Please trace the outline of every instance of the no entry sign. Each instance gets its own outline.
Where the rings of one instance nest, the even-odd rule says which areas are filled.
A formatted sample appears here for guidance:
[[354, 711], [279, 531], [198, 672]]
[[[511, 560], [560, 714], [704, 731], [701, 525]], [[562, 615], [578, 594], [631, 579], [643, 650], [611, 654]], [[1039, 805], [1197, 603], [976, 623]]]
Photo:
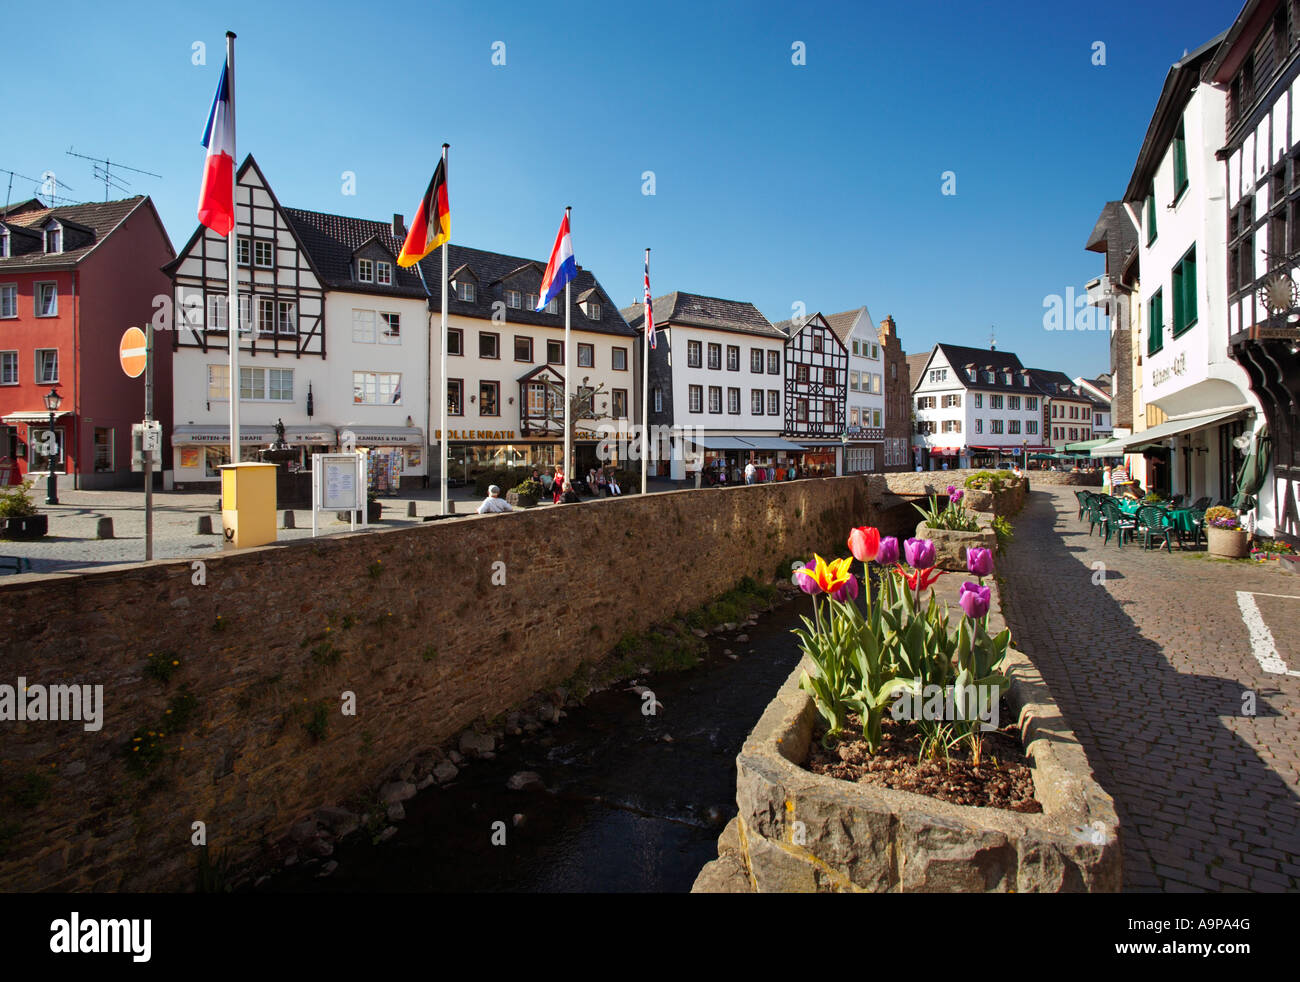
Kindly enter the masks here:
[[131, 378], [138, 378], [146, 369], [147, 345], [145, 334], [139, 328], [131, 327], [125, 331], [120, 342], [119, 351], [120, 363], [126, 375]]

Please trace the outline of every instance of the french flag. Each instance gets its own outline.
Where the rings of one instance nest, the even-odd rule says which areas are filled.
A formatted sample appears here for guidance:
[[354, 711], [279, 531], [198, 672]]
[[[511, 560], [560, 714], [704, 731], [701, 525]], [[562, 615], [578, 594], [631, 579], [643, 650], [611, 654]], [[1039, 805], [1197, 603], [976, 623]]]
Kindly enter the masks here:
[[539, 302], [536, 311], [543, 311], [546, 307], [576, 275], [576, 264], [571, 242], [568, 210], [566, 209], [541, 285]]
[[233, 179], [235, 147], [235, 127], [228, 64], [224, 64], [201, 144], [208, 149], [197, 212], [200, 223], [222, 236], [228, 236], [234, 224]]

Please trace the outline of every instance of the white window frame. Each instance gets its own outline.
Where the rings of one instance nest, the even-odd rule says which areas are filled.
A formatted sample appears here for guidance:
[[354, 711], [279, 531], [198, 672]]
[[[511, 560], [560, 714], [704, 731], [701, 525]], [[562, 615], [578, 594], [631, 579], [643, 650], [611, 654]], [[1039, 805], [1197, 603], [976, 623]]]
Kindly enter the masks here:
[[583, 343], [579, 342], [577, 345], [577, 367], [594, 367], [594, 345], [589, 343]]
[[741, 390], [737, 387], [727, 387], [727, 414], [734, 415], [741, 415]]
[[380, 285], [391, 285], [393, 279], [392, 268], [392, 264], [386, 261], [377, 261], [375, 268], [375, 282]]
[[[376, 319], [376, 325], [379, 343], [397, 345], [401, 345], [401, 335], [400, 312], [378, 311]], [[396, 330], [393, 329], [393, 322], [388, 318], [396, 318]], [[379, 329], [382, 323], [384, 328]]]
[[[266, 379], [266, 400], [274, 402], [293, 402], [294, 370], [290, 368], [268, 368]], [[287, 395], [276, 396], [272, 394], [277, 388], [273, 383], [273, 378], [278, 372], [281, 385], [277, 386], [282, 393], [285, 389], [284, 382], [287, 377]]]
[[703, 414], [703, 385], [688, 385], [688, 411], [693, 414]]
[[223, 402], [229, 402], [229, 364], [207, 364], [208, 402], [218, 401]]
[[237, 238], [237, 266], [251, 266], [251, 245], [247, 237], [241, 236]]
[[780, 352], [773, 350], [768, 350], [768, 357], [767, 373], [771, 375], [779, 375], [781, 370], [780, 365]]
[[[372, 371], [353, 371], [353, 404], [379, 406], [402, 405], [401, 390], [402, 373]], [[387, 385], [381, 384], [381, 380], [395, 380], [391, 388], [391, 394], [398, 398], [387, 398], [381, 390]], [[362, 398], [356, 398], [359, 390]]]
[[361, 282], [374, 282], [374, 261], [369, 258], [358, 258], [357, 279]]
[[[17, 284], [0, 284], [0, 318], [5, 319], [18, 318], [18, 307]], [[9, 312], [5, 312], [5, 307], [4, 302], [6, 297], [10, 298], [12, 302], [8, 308]]]
[[[34, 371], [33, 380], [36, 385], [60, 384], [59, 372], [60, 368], [58, 352], [59, 348], [35, 348], [34, 353]], [[46, 353], [54, 353], [54, 377], [45, 377], [42, 371], [42, 363], [41, 356]]]
[[536, 311], [539, 298], [538, 294], [534, 293], [524, 292], [523, 297], [523, 308], [532, 311]]
[[[722, 386], [708, 386], [708, 412], [712, 415], [721, 415], [723, 411]], [[714, 408], [716, 403], [717, 409]]]
[[687, 368], [703, 368], [703, 343], [699, 340], [688, 340], [687, 345]]
[[476, 302], [476, 284], [468, 280], [457, 282], [456, 287], [457, 297], [460, 301], [470, 303]]
[[[44, 230], [43, 239], [44, 252], [47, 254], [59, 254], [63, 252], [63, 226], [56, 221], [52, 223]], [[52, 239], [54, 244], [54, 248], [51, 248], [51, 243]]]
[[353, 308], [353, 317], [352, 339], [354, 343], [374, 344], [377, 340], [377, 319], [376, 312], [372, 310]]
[[277, 333], [283, 336], [297, 336], [296, 302], [281, 300], [276, 302], [276, 325]]
[[505, 294], [506, 306], [511, 309], [522, 309], [523, 298], [521, 291], [513, 289], [506, 289]]
[[559, 305], [558, 296], [552, 298], [547, 304], [544, 311], [549, 314], [559, 314]]
[[[611, 348], [611, 371], [628, 371], [628, 349], [620, 346], [616, 346]], [[618, 357], [621, 353], [622, 359], [622, 368], [618, 364]]]
[[[255, 268], [264, 269], [275, 269], [275, 244], [273, 240], [255, 238], [253, 241], [253, 263]], [[266, 247], [270, 250], [269, 261], [265, 262], [260, 261], [260, 257], [261, 249], [258, 247]]]
[[601, 304], [596, 301], [589, 301], [587, 307], [587, 315], [590, 320], [601, 320], [602, 312]]
[[[39, 281], [34, 284], [35, 290], [33, 300], [33, 308], [34, 316], [39, 318], [54, 317], [58, 316], [58, 286], [57, 281]], [[45, 313], [41, 313], [42, 303], [42, 290], [45, 286], [51, 289], [52, 309]]]
[[764, 402], [765, 398], [763, 389], [751, 389], [751, 415], [758, 416], [764, 415]]
[[776, 416], [780, 415], [780, 390], [768, 390], [768, 411], [767, 415]]
[[[0, 350], [0, 384], [5, 386], [18, 385], [20, 380], [19, 355], [18, 350]], [[12, 378], [6, 379], [6, 363], [12, 367]]]
[[276, 303], [272, 298], [258, 297], [257, 335], [261, 337], [274, 336], [276, 332], [277, 316]]

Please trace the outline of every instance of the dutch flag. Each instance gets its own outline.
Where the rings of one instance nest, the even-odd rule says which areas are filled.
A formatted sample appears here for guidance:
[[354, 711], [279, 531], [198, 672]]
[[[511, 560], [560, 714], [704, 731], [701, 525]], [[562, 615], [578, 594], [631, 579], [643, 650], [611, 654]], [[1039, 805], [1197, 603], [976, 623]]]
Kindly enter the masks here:
[[233, 180], [235, 147], [235, 130], [228, 64], [224, 64], [201, 144], [208, 149], [197, 213], [200, 223], [222, 236], [228, 235], [234, 224]]
[[570, 235], [569, 217], [566, 209], [541, 285], [539, 302], [535, 311], [543, 311], [546, 307], [576, 275], [576, 265]]

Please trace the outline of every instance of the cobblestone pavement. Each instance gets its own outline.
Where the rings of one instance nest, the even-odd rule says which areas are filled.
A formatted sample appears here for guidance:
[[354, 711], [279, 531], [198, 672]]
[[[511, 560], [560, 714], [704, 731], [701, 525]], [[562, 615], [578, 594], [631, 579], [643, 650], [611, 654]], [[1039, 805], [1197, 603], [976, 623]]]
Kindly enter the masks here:
[[[31, 563], [24, 573], [55, 573], [144, 560], [144, 491], [59, 491], [60, 505], [44, 505], [43, 489], [36, 488], [32, 495], [42, 513], [50, 516], [50, 533], [34, 542], [0, 540], [0, 575], [15, 569], [4, 557], [21, 557]], [[218, 488], [207, 492], [157, 492], [154, 496], [154, 559], [170, 559], [199, 556], [223, 548]], [[440, 512], [439, 489], [435, 487], [383, 498], [382, 528], [420, 524], [424, 517]], [[280, 541], [311, 537], [311, 511], [294, 509], [294, 529], [279, 529]], [[470, 488], [449, 489], [449, 499], [459, 514], [471, 511], [483, 500]], [[337, 521], [333, 512], [318, 515], [321, 535], [351, 530], [348, 523]], [[97, 520], [102, 517], [113, 518], [114, 539], [96, 539]], [[196, 532], [199, 517], [209, 515], [216, 534], [202, 536]], [[652, 480], [648, 485], [651, 492], [675, 489], [669, 481]], [[415, 502], [417, 518], [407, 518], [408, 503]], [[283, 508], [278, 514], [277, 525], [283, 525]]]
[[[1016, 643], [1038, 666], [1087, 752], [1097, 780], [1116, 800], [1125, 859], [1125, 889], [1144, 891], [1276, 891], [1300, 888], [1300, 577], [1268, 564], [1212, 559], [1201, 551], [1145, 551], [1140, 544], [1106, 545], [1079, 520], [1072, 488], [1034, 490], [1024, 510], [1014, 518], [1015, 540], [1001, 566], [1005, 615]], [[1277, 670], [1280, 659], [1290, 674], [1265, 671], [1261, 659]], [[1253, 697], [1256, 715], [1245, 714]]]

